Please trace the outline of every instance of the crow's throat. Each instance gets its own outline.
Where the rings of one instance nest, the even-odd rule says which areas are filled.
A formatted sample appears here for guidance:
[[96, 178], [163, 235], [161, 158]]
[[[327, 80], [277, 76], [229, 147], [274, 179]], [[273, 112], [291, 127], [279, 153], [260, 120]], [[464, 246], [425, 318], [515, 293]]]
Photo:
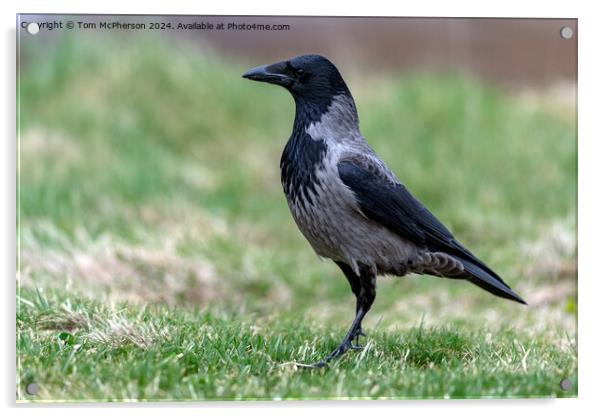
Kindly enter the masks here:
[[315, 108], [307, 108], [301, 112], [297, 109], [293, 131], [283, 151], [280, 164], [282, 186], [289, 201], [296, 201], [301, 197], [305, 204], [312, 204], [312, 199], [309, 195], [310, 192], [314, 193], [318, 185], [317, 172], [323, 165], [328, 148], [324, 140], [312, 138], [306, 131], [307, 127], [313, 122], [319, 122], [321, 114], [314, 113]]

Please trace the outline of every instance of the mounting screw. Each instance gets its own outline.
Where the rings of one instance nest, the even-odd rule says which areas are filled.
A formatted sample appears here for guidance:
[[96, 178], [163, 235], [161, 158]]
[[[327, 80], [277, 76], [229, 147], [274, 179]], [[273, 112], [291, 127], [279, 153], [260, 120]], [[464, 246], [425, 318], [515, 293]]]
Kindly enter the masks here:
[[573, 30], [572, 28], [568, 26], [565, 26], [561, 28], [560, 32], [560, 36], [564, 39], [571, 39], [573, 36]]
[[37, 383], [33, 382], [31, 383], [29, 383], [26, 387], [26, 393], [30, 395], [35, 395], [38, 393], [39, 389], [39, 387]]
[[35, 22], [31, 22], [27, 24], [26, 29], [29, 34], [34, 35], [38, 33], [40, 29], [39, 24]]
[[572, 385], [572, 383], [570, 379], [562, 379], [560, 382], [560, 389], [564, 391], [567, 391], [571, 389]]

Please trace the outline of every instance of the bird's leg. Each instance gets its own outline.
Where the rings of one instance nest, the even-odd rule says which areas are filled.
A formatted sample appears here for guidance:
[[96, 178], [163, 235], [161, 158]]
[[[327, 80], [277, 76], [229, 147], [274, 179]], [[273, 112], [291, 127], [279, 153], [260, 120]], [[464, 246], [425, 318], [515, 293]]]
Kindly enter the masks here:
[[366, 335], [363, 331], [360, 324], [358, 329], [356, 331], [355, 335], [352, 339], [352, 342], [351, 349], [356, 350], [362, 350], [364, 347], [364, 345], [360, 344], [360, 337], [363, 336], [365, 337]]
[[[360, 297], [359, 299], [361, 288], [360, 277], [356, 274], [350, 266], [344, 263], [340, 262], [335, 263], [340, 267], [347, 279], [351, 287], [352, 291], [356, 297], [356, 305], [355, 316], [357, 316], [359, 312], [360, 306]], [[352, 335], [351, 339], [352, 343], [351, 348], [357, 350], [362, 348], [359, 342], [360, 336], [366, 336], [362, 329], [360, 320], [359, 326]]]
[[[301, 367], [312, 368], [320, 368], [325, 366], [332, 360], [338, 358], [350, 349], [356, 349], [352, 342], [354, 340], [358, 340], [361, 335], [364, 335], [361, 328], [361, 323], [364, 317], [370, 309], [374, 300], [376, 291], [376, 276], [369, 271], [363, 272], [360, 277], [351, 271], [357, 279], [349, 279], [348, 273], [345, 273], [349, 280], [352, 286], [352, 290], [358, 287], [356, 310], [356, 316], [351, 326], [340, 345], [323, 360], [310, 365], [300, 365]], [[355, 286], [356, 282], [359, 286]], [[343, 271], [346, 270], [342, 267]]]
[[[351, 335], [351, 342], [350, 349], [356, 350], [360, 350], [364, 347], [360, 343], [360, 336], [366, 336], [362, 329], [361, 320], [360, 320], [355, 330]], [[361, 301], [358, 295], [356, 303], [356, 318], [360, 313]]]

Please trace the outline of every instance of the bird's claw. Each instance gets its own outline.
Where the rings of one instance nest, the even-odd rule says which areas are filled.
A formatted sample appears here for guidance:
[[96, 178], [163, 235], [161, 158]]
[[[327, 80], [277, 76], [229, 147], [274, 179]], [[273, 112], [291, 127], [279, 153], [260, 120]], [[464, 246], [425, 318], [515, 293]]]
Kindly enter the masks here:
[[325, 361], [320, 361], [312, 364], [296, 363], [295, 362], [295, 366], [299, 368], [308, 369], [314, 369], [323, 368], [327, 366], [329, 364]]
[[[345, 342], [340, 345], [330, 354], [323, 360], [312, 364], [295, 363], [296, 367], [307, 369], [315, 369], [327, 367], [330, 361], [339, 357], [349, 350], [362, 350], [364, 346], [359, 344], [359, 336], [366, 336], [364, 332], [360, 328], [353, 338]], [[355, 344], [353, 343], [355, 340]]]
[[365, 337], [366, 335], [362, 330], [360, 327], [351, 340], [351, 344], [350, 349], [355, 350], [362, 350], [364, 346], [360, 344], [360, 337], [363, 336]]
[[332, 353], [327, 356], [325, 361], [327, 362], [333, 359], [335, 359], [341, 356], [348, 350], [353, 348], [353, 345], [351, 341], [347, 341], [338, 346]]

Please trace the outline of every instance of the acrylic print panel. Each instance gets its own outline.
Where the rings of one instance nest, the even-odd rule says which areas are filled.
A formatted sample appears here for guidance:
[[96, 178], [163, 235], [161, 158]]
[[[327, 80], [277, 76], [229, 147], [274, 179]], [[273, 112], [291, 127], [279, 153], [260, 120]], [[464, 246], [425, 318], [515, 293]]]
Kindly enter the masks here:
[[403, 399], [573, 397], [577, 395], [576, 186], [576, 93], [577, 21], [557, 19], [501, 19], [53, 15], [19, 15], [18, 20], [18, 215], [17, 398], [19, 402], [157, 400], [179, 401], [374, 398]]

